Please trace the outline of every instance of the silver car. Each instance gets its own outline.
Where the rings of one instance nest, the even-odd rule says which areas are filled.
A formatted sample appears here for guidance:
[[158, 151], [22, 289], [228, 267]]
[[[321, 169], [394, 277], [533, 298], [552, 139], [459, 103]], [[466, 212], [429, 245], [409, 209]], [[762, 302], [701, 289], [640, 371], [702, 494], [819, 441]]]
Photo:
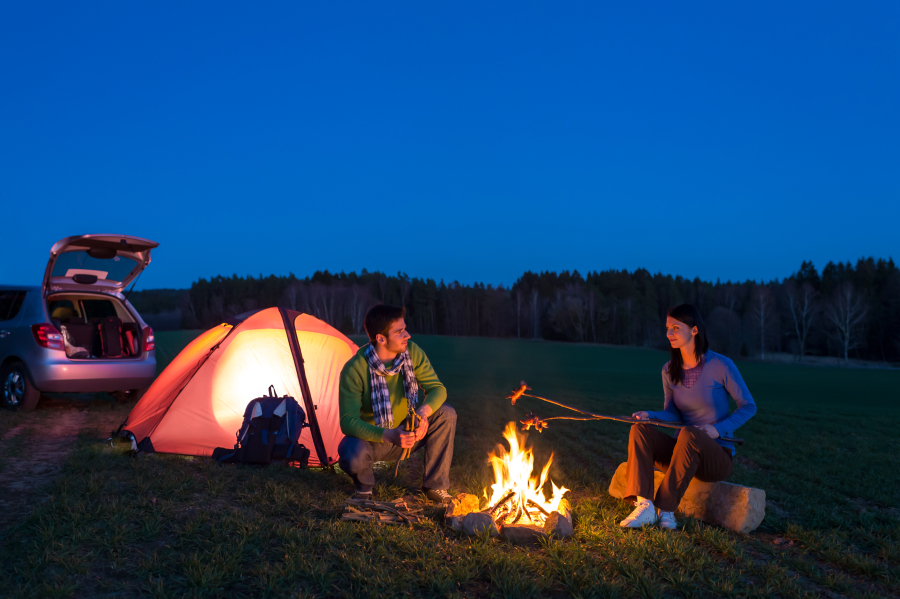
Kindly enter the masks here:
[[156, 372], [154, 333], [127, 300], [126, 287], [137, 278], [150, 261], [150, 252], [158, 243], [137, 237], [118, 235], [83, 235], [64, 239], [53, 245], [41, 287], [0, 285], [0, 401], [5, 407], [31, 411], [37, 405], [41, 392], [111, 392], [120, 402], [138, 398], [154, 379]]

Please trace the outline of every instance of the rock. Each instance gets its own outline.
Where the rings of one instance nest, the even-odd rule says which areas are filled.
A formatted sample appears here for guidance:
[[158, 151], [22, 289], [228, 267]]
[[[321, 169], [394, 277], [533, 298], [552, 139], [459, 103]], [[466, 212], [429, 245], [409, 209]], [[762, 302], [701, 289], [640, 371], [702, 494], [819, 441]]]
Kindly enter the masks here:
[[504, 525], [501, 530], [501, 534], [504, 539], [516, 544], [536, 544], [542, 539], [546, 538], [547, 534], [540, 527], [533, 525]]
[[551, 535], [560, 538], [565, 538], [574, 535], [574, 529], [570, 517], [570, 511], [566, 516], [557, 511], [553, 511], [547, 519], [544, 526], [544, 531], [547, 535]]
[[556, 511], [552, 512], [546, 521], [544, 527], [544, 532], [548, 535], [553, 535], [562, 538], [568, 537], [573, 535], [574, 531], [571, 508], [567, 499], [563, 499], [560, 503]]
[[[741, 533], [748, 533], [756, 529], [761, 523], [765, 516], [766, 499], [764, 490], [725, 482], [708, 483], [693, 479], [678, 507], [678, 511], [708, 523], [714, 524]], [[626, 481], [626, 464], [622, 463], [616, 471], [610, 484], [609, 493], [615, 497], [623, 499]], [[664, 475], [657, 471], [654, 475], [654, 488], [658, 489]]]
[[445, 518], [451, 518], [459, 516], [464, 516], [470, 513], [479, 511], [479, 500], [477, 496], [466, 493], [461, 493], [452, 498], [446, 509]]
[[478, 512], [471, 512], [462, 518], [462, 529], [466, 534], [473, 535], [477, 534], [485, 530], [490, 530], [490, 536], [499, 536], [499, 531], [496, 524], [489, 514]]
[[462, 532], [463, 530], [462, 524], [463, 516], [457, 516], [449, 518], [448, 522], [452, 529], [458, 532]]

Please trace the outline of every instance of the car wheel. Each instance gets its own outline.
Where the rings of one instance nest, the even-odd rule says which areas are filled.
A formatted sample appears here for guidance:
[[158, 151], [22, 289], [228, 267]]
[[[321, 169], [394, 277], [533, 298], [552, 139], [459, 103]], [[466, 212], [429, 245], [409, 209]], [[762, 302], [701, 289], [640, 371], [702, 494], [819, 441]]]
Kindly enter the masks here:
[[40, 397], [40, 391], [33, 386], [25, 366], [20, 362], [14, 362], [3, 368], [0, 377], [0, 384], [2, 388], [0, 392], [0, 400], [5, 408], [26, 411], [34, 410]]
[[133, 389], [131, 390], [122, 390], [113, 392], [112, 395], [117, 403], [129, 403], [138, 401], [146, 391], [146, 389]]

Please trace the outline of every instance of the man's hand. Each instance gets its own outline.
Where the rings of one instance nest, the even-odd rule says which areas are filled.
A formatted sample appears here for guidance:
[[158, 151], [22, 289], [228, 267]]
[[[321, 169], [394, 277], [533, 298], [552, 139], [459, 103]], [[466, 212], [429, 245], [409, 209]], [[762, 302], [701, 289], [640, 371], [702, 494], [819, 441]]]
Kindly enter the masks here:
[[649, 413], [646, 411], [639, 411], [632, 414], [632, 417], [638, 420], [649, 420]]
[[384, 429], [382, 440], [385, 442], [391, 443], [405, 449], [406, 448], [410, 448], [416, 443], [416, 431], [405, 431], [405, 424], [404, 424], [392, 429]]
[[418, 422], [418, 426], [415, 431], [416, 437], [416, 441], [423, 440], [429, 428], [429, 423], [428, 418], [433, 412], [432, 407], [423, 404], [416, 412], [419, 417]]
[[719, 438], [719, 433], [717, 429], [713, 425], [709, 424], [704, 425], [700, 425], [696, 427], [703, 431], [707, 434], [713, 439]]

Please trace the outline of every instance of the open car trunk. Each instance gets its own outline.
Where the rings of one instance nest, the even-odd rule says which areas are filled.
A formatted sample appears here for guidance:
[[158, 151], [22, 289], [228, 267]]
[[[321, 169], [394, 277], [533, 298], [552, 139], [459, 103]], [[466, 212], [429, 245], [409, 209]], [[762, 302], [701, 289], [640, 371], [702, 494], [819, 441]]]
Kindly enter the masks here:
[[150, 262], [151, 250], [159, 246], [157, 242], [132, 236], [100, 234], [93, 234], [69, 237], [59, 241], [52, 248], [43, 279], [43, 292], [45, 297], [56, 291], [99, 291], [109, 293], [122, 293], [127, 285], [136, 279]]
[[67, 357], [74, 360], [105, 359], [135, 359], [140, 357], [143, 351], [142, 331], [139, 323], [121, 300], [116, 297], [103, 294], [61, 292], [50, 295], [47, 299], [47, 308], [52, 323], [62, 335]]

